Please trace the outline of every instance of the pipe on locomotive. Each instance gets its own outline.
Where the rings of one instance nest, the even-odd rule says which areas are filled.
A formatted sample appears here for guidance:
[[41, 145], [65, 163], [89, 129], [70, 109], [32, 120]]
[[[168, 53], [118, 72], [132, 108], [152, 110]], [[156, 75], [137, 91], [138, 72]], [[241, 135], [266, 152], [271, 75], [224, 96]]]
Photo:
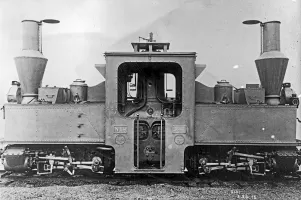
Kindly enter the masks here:
[[38, 89], [41, 85], [45, 69], [48, 59], [42, 55], [41, 30], [41, 26], [43, 22], [48, 23], [59, 23], [59, 20], [46, 19], [41, 21], [29, 20], [22, 20], [22, 49], [19, 55], [14, 58], [17, 71], [21, 86], [22, 100], [21, 104], [28, 104], [33, 103], [37, 100], [38, 94]]
[[255, 60], [256, 66], [262, 87], [265, 88], [265, 100], [268, 105], [280, 105], [280, 93], [286, 71], [288, 62], [289, 59], [282, 53], [280, 51], [280, 21], [275, 21], [263, 22], [256, 20], [248, 20], [243, 22], [243, 24], [251, 25], [254, 24], [260, 24], [261, 32], [261, 53], [259, 58]]

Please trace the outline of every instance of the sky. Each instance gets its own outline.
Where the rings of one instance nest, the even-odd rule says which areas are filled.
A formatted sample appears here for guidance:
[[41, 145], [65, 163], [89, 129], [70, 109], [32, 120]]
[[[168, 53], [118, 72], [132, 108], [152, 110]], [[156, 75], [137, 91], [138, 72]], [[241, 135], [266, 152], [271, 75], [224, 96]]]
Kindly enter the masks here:
[[[40, 20], [50, 18], [60, 20], [58, 25], [43, 24], [43, 54], [48, 60], [43, 80], [43, 85], [67, 87], [77, 78], [82, 78], [91, 86], [103, 81], [102, 77], [94, 67], [94, 64], [106, 63], [102, 53], [106, 51], [132, 51], [130, 42], [137, 41], [139, 36], [147, 37], [149, 32], [154, 32], [154, 36], [157, 41], [171, 41], [170, 51], [197, 51], [197, 63], [206, 64], [207, 67], [198, 80], [212, 87], [218, 80], [225, 79], [238, 88], [248, 83], [259, 83], [254, 61], [259, 55], [259, 26], [245, 26], [240, 23], [247, 19], [257, 19], [262, 21], [277, 20], [281, 21], [281, 51], [290, 59], [285, 80], [291, 82], [294, 90], [301, 95], [301, 82], [300, 77], [301, 71], [300, 62], [301, 5], [300, 0], [174, 0], [45, 0], [0, 0], [0, 105], [4, 104], [12, 80], [18, 80], [13, 58], [18, 56], [21, 46], [21, 21], [25, 19]], [[0, 138], [4, 128], [4, 120], [0, 120]], [[301, 116], [300, 109], [297, 115]]]

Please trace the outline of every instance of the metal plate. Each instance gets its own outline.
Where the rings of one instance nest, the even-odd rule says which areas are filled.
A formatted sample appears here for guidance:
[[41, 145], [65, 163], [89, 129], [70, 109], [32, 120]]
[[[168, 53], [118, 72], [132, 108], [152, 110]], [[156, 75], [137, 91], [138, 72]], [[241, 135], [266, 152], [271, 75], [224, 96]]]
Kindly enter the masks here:
[[42, 22], [46, 23], [50, 23], [53, 24], [60, 23], [60, 21], [59, 20], [51, 19], [46, 19], [42, 20]]
[[120, 134], [121, 133], [126, 134], [128, 131], [127, 126], [123, 126], [122, 125], [118, 126], [114, 126], [113, 129], [114, 134]]
[[126, 139], [123, 135], [117, 135], [115, 138], [115, 140], [116, 144], [121, 145], [125, 143]]
[[295, 142], [296, 134], [296, 108], [288, 106], [268, 106], [258, 105], [254, 106], [242, 105], [196, 105], [195, 128], [195, 141], [198, 143], [205, 143], [207, 142], [214, 143], [222, 141], [228, 141], [232, 143], [238, 141], [242, 141], [246, 143], [257, 143], [261, 142], [266, 143], [272, 143]]
[[252, 25], [257, 24], [262, 22], [258, 20], [246, 20], [242, 22], [244, 23], [242, 24], [250, 25]]
[[184, 144], [185, 140], [185, 139], [182, 135], [178, 135], [176, 136], [175, 136], [174, 140], [177, 145], [181, 145]]
[[62, 142], [77, 142], [81, 143], [86, 142], [104, 142], [104, 104], [90, 104], [74, 105], [70, 104], [38, 105], [25, 105], [21, 104], [15, 105], [8, 105], [7, 103], [6, 108], [5, 135], [4, 137], [6, 141], [22, 141], [27, 143], [34, 142], [53, 142], [57, 143]]
[[186, 134], [187, 132], [187, 126], [185, 125], [173, 125], [172, 128], [172, 133], [175, 134]]

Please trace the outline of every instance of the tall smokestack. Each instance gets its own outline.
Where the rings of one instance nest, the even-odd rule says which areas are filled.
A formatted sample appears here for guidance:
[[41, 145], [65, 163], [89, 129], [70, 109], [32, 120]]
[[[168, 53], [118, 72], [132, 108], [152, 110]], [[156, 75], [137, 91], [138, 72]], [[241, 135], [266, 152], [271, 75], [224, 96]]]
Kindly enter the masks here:
[[42, 55], [40, 45], [40, 28], [41, 22], [36, 21], [32, 20], [22, 20], [22, 50], [20, 53], [20, 55], [14, 58], [19, 78], [21, 84], [22, 98], [22, 104], [27, 104], [35, 102], [37, 98], [38, 94], [38, 89], [41, 85], [42, 80], [47, 62], [48, 60]]
[[255, 61], [261, 84], [265, 89], [266, 94], [265, 95], [267, 105], [279, 105], [280, 101], [280, 94], [281, 88], [284, 78], [287, 67], [288, 61], [289, 60], [284, 54], [280, 52], [280, 21], [271, 21], [269, 22], [261, 23], [261, 29], [262, 33], [261, 38], [262, 42], [261, 47], [262, 51], [260, 57], [257, 59]]

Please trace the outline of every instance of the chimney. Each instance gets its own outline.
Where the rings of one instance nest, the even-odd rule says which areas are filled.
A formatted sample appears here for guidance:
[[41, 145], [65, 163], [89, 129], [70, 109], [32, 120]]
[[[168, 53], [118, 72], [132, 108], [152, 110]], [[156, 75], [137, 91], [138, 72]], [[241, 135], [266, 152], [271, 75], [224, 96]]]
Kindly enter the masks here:
[[280, 101], [280, 94], [281, 88], [284, 78], [287, 67], [288, 61], [289, 60], [284, 54], [280, 52], [280, 21], [268, 21], [270, 22], [260, 23], [261, 27], [261, 54], [259, 58], [255, 60], [256, 65], [262, 87], [265, 88], [265, 97], [267, 105], [279, 105]]
[[48, 60], [42, 55], [40, 45], [40, 34], [41, 22], [36, 21], [32, 20], [22, 20], [22, 50], [18, 56], [14, 58], [19, 78], [21, 84], [22, 96], [22, 104], [26, 104], [33, 103], [36, 101], [38, 94], [38, 89], [41, 85], [42, 80], [47, 62]]

